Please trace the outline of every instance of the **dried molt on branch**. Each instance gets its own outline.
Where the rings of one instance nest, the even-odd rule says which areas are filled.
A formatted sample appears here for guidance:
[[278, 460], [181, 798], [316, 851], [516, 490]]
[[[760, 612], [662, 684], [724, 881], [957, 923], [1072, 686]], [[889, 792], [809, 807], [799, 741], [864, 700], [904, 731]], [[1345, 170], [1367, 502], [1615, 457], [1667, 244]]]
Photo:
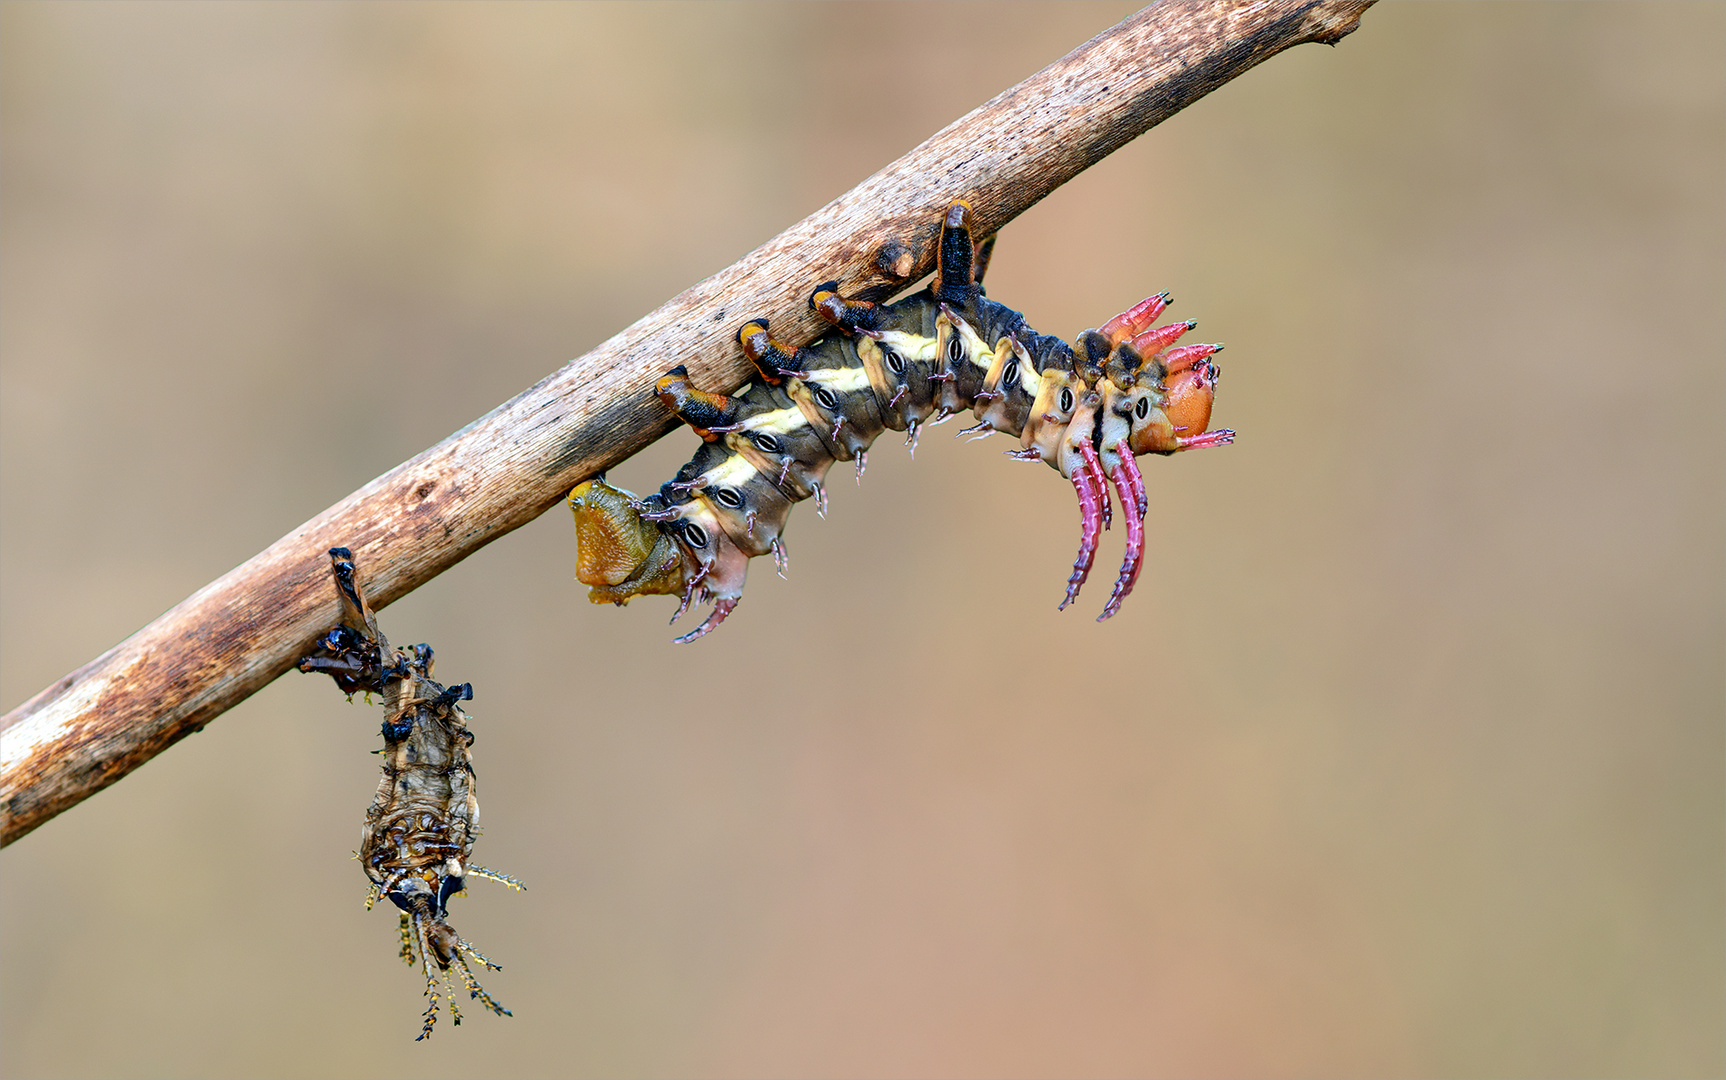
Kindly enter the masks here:
[[836, 461], [854, 461], [860, 482], [869, 446], [885, 430], [904, 431], [913, 453], [922, 430], [970, 410], [978, 422], [957, 435], [1009, 434], [1021, 444], [1009, 457], [1048, 464], [1074, 485], [1081, 511], [1081, 545], [1060, 608], [1074, 602], [1091, 569], [1101, 532], [1111, 524], [1110, 487], [1120, 501], [1127, 534], [1125, 559], [1099, 622], [1115, 614], [1139, 577], [1145, 554], [1144, 520], [1150, 504], [1135, 457], [1223, 445], [1235, 439], [1231, 430], [1208, 430], [1219, 369], [1211, 360], [1221, 344], [1176, 344], [1196, 323], [1155, 324], [1171, 297], [1153, 295], [1068, 344], [1031, 328], [1020, 313], [985, 297], [981, 285], [994, 238], [973, 242], [966, 202], [952, 202], [942, 221], [937, 273], [928, 288], [888, 305], [843, 297], [832, 282], [817, 288], [808, 303], [836, 332], [800, 349], [773, 338], [765, 318], [745, 323], [737, 337], [760, 376], [731, 397], [696, 389], [681, 365], [659, 380], [656, 393], [704, 441], [693, 458], [660, 491], [641, 500], [596, 478], [574, 488], [568, 499], [578, 527], [578, 575], [594, 602], [624, 604], [635, 595], [668, 594], [682, 598], [673, 622], [695, 602], [714, 603], [702, 625], [676, 640], [690, 642], [717, 627], [739, 603], [750, 558], [771, 553], [782, 576], [787, 562], [781, 534], [792, 505], [811, 497], [824, 517], [826, 473]]
[[462, 1021], [450, 974], [453, 965], [470, 996], [498, 1015], [511, 1014], [482, 988], [468, 962], [470, 956], [491, 970], [502, 970], [457, 934], [447, 921], [447, 901], [463, 891], [468, 876], [490, 878], [520, 890], [520, 881], [469, 863], [478, 830], [479, 813], [471, 754], [474, 738], [458, 703], [473, 698], [470, 683], [446, 687], [433, 680], [433, 652], [425, 643], [404, 651], [389, 644], [363, 594], [350, 550], [338, 547], [328, 551], [341, 605], [341, 620], [298, 665], [300, 672], [329, 674], [344, 693], [380, 694], [385, 710], [382, 779], [365, 819], [358, 856], [370, 882], [366, 908], [385, 896], [400, 909], [401, 957], [424, 972], [428, 1003], [419, 1040], [430, 1035], [438, 1014], [440, 979], [455, 1025]]

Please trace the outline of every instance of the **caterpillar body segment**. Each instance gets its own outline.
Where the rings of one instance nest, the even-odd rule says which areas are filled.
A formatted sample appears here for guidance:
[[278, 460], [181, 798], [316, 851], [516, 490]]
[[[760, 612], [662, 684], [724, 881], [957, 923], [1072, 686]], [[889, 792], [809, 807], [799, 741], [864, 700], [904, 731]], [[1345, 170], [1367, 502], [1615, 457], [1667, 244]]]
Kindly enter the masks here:
[[1223, 346], [1176, 344], [1196, 323], [1155, 324], [1170, 301], [1167, 292], [1151, 296], [1069, 343], [1032, 329], [1020, 313], [985, 297], [980, 284], [994, 241], [973, 242], [966, 202], [951, 203], [943, 218], [936, 275], [927, 288], [888, 305], [842, 296], [832, 282], [817, 287], [808, 303], [834, 331], [801, 349], [775, 337], [766, 318], [742, 325], [737, 340], [760, 376], [730, 396], [698, 390], [680, 366], [658, 381], [657, 396], [703, 439], [694, 456], [659, 492], [639, 499], [596, 478], [575, 488], [569, 499], [578, 529], [578, 575], [594, 602], [626, 603], [634, 595], [665, 592], [682, 595], [674, 621], [698, 601], [715, 605], [704, 622], [677, 641], [694, 641], [720, 624], [740, 600], [749, 559], [771, 553], [782, 575], [786, 564], [783, 531], [792, 505], [812, 497], [824, 516], [828, 472], [836, 462], [852, 461], [860, 481], [871, 445], [883, 430], [903, 431], [913, 452], [924, 429], [970, 411], [977, 421], [959, 435], [1009, 434], [1020, 443], [1012, 458], [1046, 463], [1072, 482], [1080, 507], [1081, 540], [1061, 608], [1077, 598], [1118, 499], [1127, 534], [1125, 558], [1100, 620], [1114, 615], [1137, 581], [1145, 555], [1143, 522], [1150, 504], [1135, 457], [1229, 444], [1234, 432], [1208, 429], [1219, 371], [1210, 358]]
[[464, 891], [467, 876], [486, 877], [521, 889], [520, 881], [471, 865], [469, 860], [479, 831], [479, 813], [471, 751], [474, 738], [459, 703], [473, 698], [470, 683], [446, 687], [433, 679], [434, 651], [424, 643], [405, 650], [390, 646], [361, 590], [351, 551], [335, 547], [328, 552], [342, 607], [341, 621], [298, 666], [301, 671], [329, 673], [345, 693], [380, 694], [385, 710], [382, 776], [362, 827], [358, 857], [370, 884], [366, 907], [385, 897], [400, 910], [400, 956], [425, 974], [428, 1000], [420, 1040], [430, 1035], [438, 1014], [440, 997], [447, 998], [454, 1024], [462, 1022], [451, 970], [470, 996], [498, 1015], [511, 1015], [479, 984], [468, 958], [489, 969], [501, 970], [456, 933], [448, 921], [448, 901]]

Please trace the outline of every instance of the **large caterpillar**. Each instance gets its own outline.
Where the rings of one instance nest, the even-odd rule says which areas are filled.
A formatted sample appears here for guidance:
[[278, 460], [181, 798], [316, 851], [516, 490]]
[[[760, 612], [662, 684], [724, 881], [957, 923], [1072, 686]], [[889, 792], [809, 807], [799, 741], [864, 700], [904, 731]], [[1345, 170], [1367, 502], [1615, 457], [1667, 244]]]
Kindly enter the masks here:
[[972, 242], [967, 203], [952, 202], [942, 221], [937, 272], [928, 288], [888, 305], [840, 296], [835, 282], [818, 287], [808, 302], [837, 332], [798, 350], [773, 338], [765, 318], [743, 324], [737, 338], [761, 376], [730, 397], [695, 389], [681, 365], [658, 381], [657, 395], [704, 440], [694, 457], [660, 491], [641, 500], [597, 478], [577, 486], [569, 496], [578, 531], [578, 575], [595, 603], [625, 603], [638, 594], [680, 595], [675, 621], [697, 600], [715, 605], [702, 624], [676, 641], [691, 642], [723, 623], [740, 599], [750, 558], [771, 553], [782, 572], [785, 558], [781, 535], [792, 504], [812, 496], [825, 515], [824, 479], [833, 462], [855, 460], [860, 479], [870, 445], [884, 429], [905, 431], [913, 452], [922, 429], [971, 409], [979, 422], [959, 433], [980, 437], [997, 431], [1019, 437], [1014, 459], [1045, 462], [1073, 483], [1081, 508], [1081, 541], [1061, 609], [1074, 601], [1091, 568], [1101, 531], [1110, 525], [1110, 484], [1121, 504], [1127, 534], [1125, 559], [1099, 622], [1115, 614], [1141, 573], [1148, 499], [1134, 456], [1230, 444], [1234, 431], [1207, 431], [1219, 369], [1209, 359], [1222, 345], [1175, 345], [1196, 323], [1154, 324], [1170, 300], [1167, 292], [1152, 296], [1067, 344], [1031, 328], [1020, 313], [985, 297], [980, 284], [994, 241]]
[[468, 875], [492, 879], [519, 889], [521, 882], [468, 862], [478, 833], [478, 806], [470, 747], [474, 741], [458, 703], [472, 698], [471, 683], [445, 687], [432, 679], [433, 653], [428, 644], [401, 651], [388, 643], [362, 593], [350, 550], [339, 547], [329, 551], [342, 614], [340, 621], [297, 666], [303, 672], [327, 672], [344, 693], [380, 693], [388, 714], [383, 723], [383, 775], [363, 826], [358, 857], [370, 882], [366, 909], [385, 896], [400, 909], [400, 957], [411, 966], [419, 964], [426, 978], [428, 1003], [419, 1040], [430, 1035], [439, 1009], [439, 975], [456, 1025], [462, 1020], [449, 973], [453, 964], [470, 996], [498, 1015], [512, 1015], [482, 988], [468, 964], [469, 955], [488, 969], [502, 970], [457, 934], [447, 921], [447, 901], [464, 890]]

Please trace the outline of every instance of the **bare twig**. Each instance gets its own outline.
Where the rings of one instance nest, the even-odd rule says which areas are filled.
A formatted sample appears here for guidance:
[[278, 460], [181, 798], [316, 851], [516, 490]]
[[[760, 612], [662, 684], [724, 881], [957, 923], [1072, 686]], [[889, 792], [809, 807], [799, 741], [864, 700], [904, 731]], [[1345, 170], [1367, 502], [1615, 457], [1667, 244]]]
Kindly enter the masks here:
[[371, 596], [380, 608], [556, 504], [573, 485], [621, 461], [671, 429], [674, 420], [650, 393], [655, 378], [677, 363], [687, 364], [701, 386], [734, 387], [750, 372], [731, 335], [744, 318], [768, 315], [789, 340], [810, 340], [820, 329], [803, 301], [813, 281], [839, 276], [844, 291], [882, 297], [931, 271], [939, 212], [955, 197], [970, 200], [978, 234], [992, 233], [1074, 175], [1211, 90], [1291, 45], [1313, 41], [1333, 43], [1352, 30], [1370, 0], [1279, 0], [1234, 4], [1181, 0], [1140, 12], [957, 121], [832, 203], [464, 429], [363, 487], [6, 715], [0, 737], [0, 843], [8, 843], [116, 780], [285, 672], [337, 618], [334, 594], [327, 586], [327, 548], [348, 545], [372, 569]]

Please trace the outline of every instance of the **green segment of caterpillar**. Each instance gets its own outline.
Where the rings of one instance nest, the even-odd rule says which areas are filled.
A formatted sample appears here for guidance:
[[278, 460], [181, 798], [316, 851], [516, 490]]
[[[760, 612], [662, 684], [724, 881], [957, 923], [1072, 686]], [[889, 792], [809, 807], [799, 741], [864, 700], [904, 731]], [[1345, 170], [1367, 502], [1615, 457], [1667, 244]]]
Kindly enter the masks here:
[[835, 331], [800, 349], [773, 338], [765, 318], [744, 323], [737, 338], [760, 375], [731, 396], [697, 390], [680, 365], [657, 382], [657, 395], [704, 440], [693, 457], [659, 492], [640, 499], [597, 478], [577, 486], [568, 497], [578, 528], [578, 575], [595, 603], [626, 603], [636, 595], [666, 594], [681, 597], [674, 621], [696, 603], [714, 604], [704, 622], [677, 642], [699, 639], [723, 622], [740, 600], [750, 558], [770, 554], [784, 573], [783, 529], [793, 504], [812, 497], [825, 515], [827, 474], [834, 462], [853, 461], [860, 479], [873, 441], [885, 430], [903, 431], [913, 452], [923, 429], [970, 410], [977, 422], [959, 435], [1004, 433], [1019, 439], [1015, 459], [1044, 462], [1072, 483], [1080, 505], [1082, 539], [1060, 608], [1074, 602], [1091, 569], [1101, 532], [1112, 522], [1110, 488], [1119, 501], [1127, 533], [1124, 561], [1099, 621], [1115, 615], [1137, 581], [1144, 559], [1144, 520], [1149, 504], [1136, 458], [1232, 443], [1234, 431], [1208, 429], [1219, 369], [1211, 359], [1221, 344], [1176, 344], [1196, 323], [1154, 324], [1170, 301], [1167, 292], [1150, 297], [1068, 343], [1030, 328], [1020, 313], [986, 297], [979, 283], [994, 241], [973, 242], [966, 202], [951, 203], [942, 221], [937, 273], [928, 287], [889, 305], [843, 297], [832, 282], [816, 289], [808, 302]]

